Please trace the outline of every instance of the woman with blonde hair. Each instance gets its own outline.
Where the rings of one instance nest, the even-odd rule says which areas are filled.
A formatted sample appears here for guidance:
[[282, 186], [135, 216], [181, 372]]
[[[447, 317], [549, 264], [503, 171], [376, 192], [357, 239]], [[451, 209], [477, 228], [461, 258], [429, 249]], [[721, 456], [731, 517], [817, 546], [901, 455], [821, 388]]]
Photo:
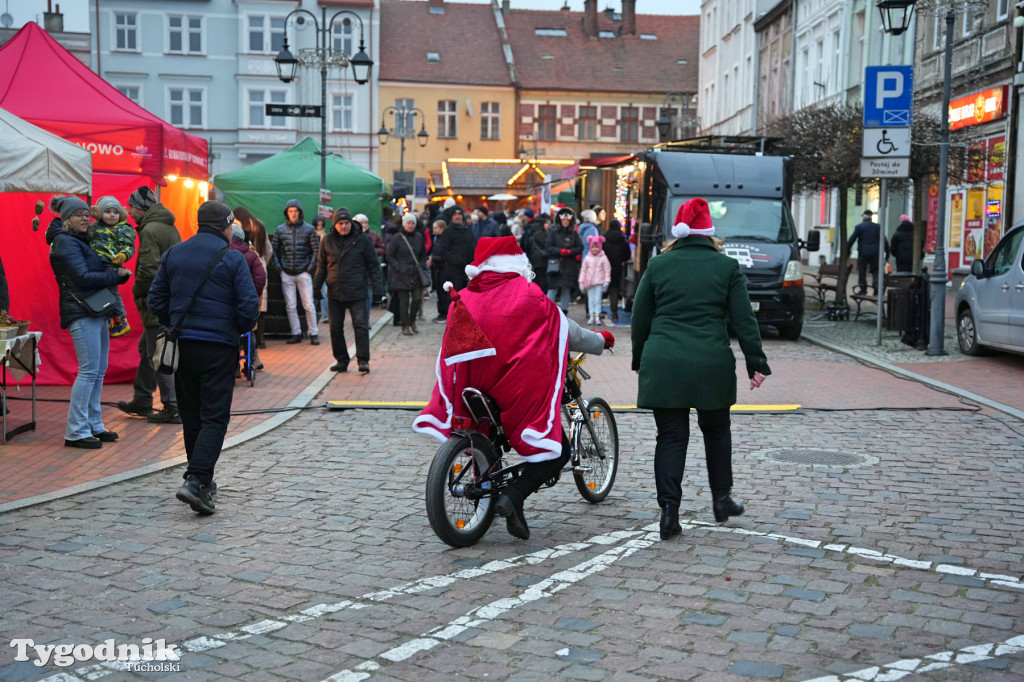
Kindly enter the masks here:
[[[268, 265], [273, 255], [273, 248], [263, 223], [244, 207], [239, 206], [233, 209], [235, 220], [243, 229], [248, 243], [255, 252], [269, 275]], [[256, 336], [257, 348], [261, 349], [265, 348], [264, 333], [265, 317], [267, 310], [268, 291], [265, 289], [260, 301], [260, 313], [256, 329]]]

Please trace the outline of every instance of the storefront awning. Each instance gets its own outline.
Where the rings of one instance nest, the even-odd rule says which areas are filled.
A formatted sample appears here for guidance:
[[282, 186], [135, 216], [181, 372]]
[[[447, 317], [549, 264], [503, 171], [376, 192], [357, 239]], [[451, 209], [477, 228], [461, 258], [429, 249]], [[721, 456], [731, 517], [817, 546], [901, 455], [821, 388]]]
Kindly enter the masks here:
[[623, 156], [595, 157], [583, 159], [579, 163], [579, 168], [582, 170], [611, 167], [625, 165], [632, 162], [636, 159], [636, 155], [625, 155]]

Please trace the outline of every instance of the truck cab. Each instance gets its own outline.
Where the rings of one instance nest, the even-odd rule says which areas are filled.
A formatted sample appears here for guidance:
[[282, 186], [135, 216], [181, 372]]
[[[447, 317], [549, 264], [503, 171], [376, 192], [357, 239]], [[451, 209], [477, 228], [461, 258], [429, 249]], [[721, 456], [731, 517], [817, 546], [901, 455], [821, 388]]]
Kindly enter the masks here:
[[689, 199], [699, 196], [708, 202], [717, 237], [726, 239], [722, 251], [737, 261], [746, 279], [752, 307], [760, 325], [775, 327], [781, 338], [795, 340], [801, 336], [804, 314], [804, 293], [800, 248], [817, 251], [820, 238], [816, 231], [810, 232], [807, 242], [798, 239], [790, 209], [792, 194], [792, 159], [785, 157], [730, 151], [723, 153], [703, 152], [667, 145], [648, 150], [638, 156], [644, 162], [639, 195], [638, 216], [641, 225], [636, 266], [638, 279], [651, 259], [672, 239], [671, 231], [678, 209]]

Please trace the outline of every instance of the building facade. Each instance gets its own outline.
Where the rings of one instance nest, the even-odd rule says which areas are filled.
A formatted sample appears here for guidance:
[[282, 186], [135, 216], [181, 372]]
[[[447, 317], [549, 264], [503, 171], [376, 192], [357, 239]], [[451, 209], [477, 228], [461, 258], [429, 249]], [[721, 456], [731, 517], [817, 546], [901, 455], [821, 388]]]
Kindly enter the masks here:
[[[320, 143], [320, 119], [267, 115], [266, 104], [321, 105], [321, 80], [319, 67], [300, 67], [293, 83], [280, 81], [274, 60], [287, 38], [290, 50], [301, 59], [304, 52], [315, 48], [326, 30], [330, 48], [352, 55], [359, 49], [361, 27], [367, 53], [378, 64], [379, 18], [371, 0], [153, 0], [142, 4], [125, 0], [90, 0], [93, 69], [132, 100], [177, 127], [209, 140], [211, 177], [268, 157], [311, 135]], [[369, 85], [355, 84], [351, 69], [329, 66], [326, 81], [327, 150], [367, 167], [372, 167], [377, 115], [375, 93], [376, 73], [372, 71]], [[310, 14], [296, 13], [286, 22], [287, 16], [299, 8]]]
[[698, 109], [704, 135], [749, 135], [755, 130], [754, 109], [756, 84], [754, 23], [757, 0], [705, 0], [701, 3], [700, 44], [700, 103]]

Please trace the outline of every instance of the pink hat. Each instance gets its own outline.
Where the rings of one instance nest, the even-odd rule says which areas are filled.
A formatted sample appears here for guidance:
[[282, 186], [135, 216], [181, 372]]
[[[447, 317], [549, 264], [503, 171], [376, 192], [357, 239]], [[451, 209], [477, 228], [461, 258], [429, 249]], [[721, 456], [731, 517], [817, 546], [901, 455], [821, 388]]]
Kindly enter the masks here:
[[899, 220], [901, 223], [904, 222], [911, 222], [911, 220], [910, 216], [906, 214], [903, 214], [899, 216]]
[[704, 199], [698, 197], [689, 200], [682, 205], [677, 213], [675, 223], [671, 231], [673, 236], [678, 239], [693, 235], [710, 237], [714, 235], [715, 229], [711, 221], [709, 206]]
[[594, 246], [595, 244], [599, 246], [605, 242], [605, 238], [599, 235], [592, 235], [587, 237], [587, 241], [589, 246]]
[[485, 271], [504, 273], [517, 273], [525, 276], [532, 271], [527, 258], [513, 235], [503, 237], [481, 237], [477, 243], [473, 262], [464, 268], [470, 280]]

